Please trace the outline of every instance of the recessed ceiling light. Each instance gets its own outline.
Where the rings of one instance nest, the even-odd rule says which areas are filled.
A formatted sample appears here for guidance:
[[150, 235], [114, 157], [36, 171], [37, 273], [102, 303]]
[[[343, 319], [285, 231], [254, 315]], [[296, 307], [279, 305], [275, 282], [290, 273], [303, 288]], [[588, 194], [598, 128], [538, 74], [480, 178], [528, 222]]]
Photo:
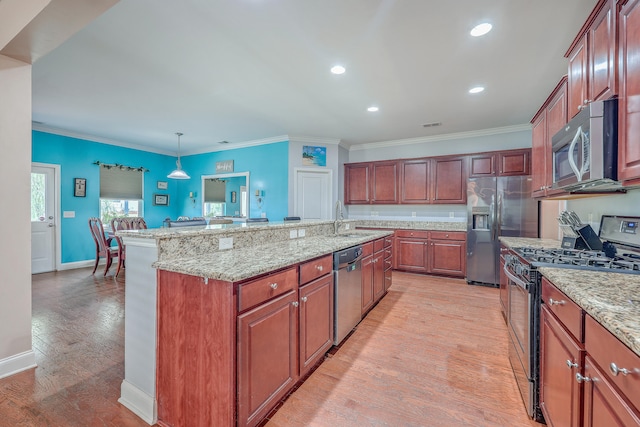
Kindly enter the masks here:
[[492, 24], [488, 23], [481, 23], [473, 28], [470, 32], [471, 36], [478, 37], [487, 34], [492, 28]]
[[379, 111], [379, 108], [376, 106], [371, 106], [367, 108], [367, 111], [370, 112], [375, 112]]
[[474, 94], [476, 94], [484, 91], [485, 89], [485, 88], [481, 86], [477, 86], [470, 89], [469, 88], [469, 93]]
[[331, 68], [331, 73], [339, 75], [345, 73], [346, 70], [345, 67], [344, 67], [340, 65], [336, 65]]

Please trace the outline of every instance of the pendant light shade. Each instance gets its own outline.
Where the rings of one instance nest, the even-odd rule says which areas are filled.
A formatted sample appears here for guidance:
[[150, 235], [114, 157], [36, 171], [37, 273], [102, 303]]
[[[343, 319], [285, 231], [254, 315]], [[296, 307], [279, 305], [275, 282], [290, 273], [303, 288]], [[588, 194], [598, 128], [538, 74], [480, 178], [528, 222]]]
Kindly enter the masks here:
[[184, 134], [177, 131], [176, 135], [178, 136], [178, 155], [176, 163], [177, 168], [168, 175], [167, 174], [167, 178], [174, 179], [190, 179], [190, 176], [185, 172], [181, 169], [180, 154], [180, 137]]

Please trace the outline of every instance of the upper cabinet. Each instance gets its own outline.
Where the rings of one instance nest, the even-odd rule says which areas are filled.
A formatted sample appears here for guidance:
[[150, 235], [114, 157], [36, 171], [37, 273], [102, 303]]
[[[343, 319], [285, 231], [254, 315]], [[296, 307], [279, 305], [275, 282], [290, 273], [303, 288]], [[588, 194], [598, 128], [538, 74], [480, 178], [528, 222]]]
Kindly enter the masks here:
[[398, 203], [398, 161], [384, 161], [382, 162], [374, 162], [347, 164], [345, 166], [345, 204], [394, 204]]
[[552, 189], [552, 148], [551, 144], [553, 135], [567, 123], [567, 75], [561, 79], [561, 80], [531, 122], [532, 126], [532, 197], [543, 197], [560, 193], [561, 191]]
[[640, 116], [640, 66], [640, 0], [628, 0], [621, 7], [618, 20], [619, 24], [618, 34], [619, 40], [619, 83], [620, 87], [619, 106], [619, 141], [618, 178], [630, 184], [638, 184], [640, 180]]
[[[433, 182], [431, 203], [438, 204], [466, 204], [466, 166], [467, 158], [462, 156], [460, 157], [450, 157], [434, 158], [432, 162], [432, 184]], [[409, 182], [405, 182], [404, 185], [413, 185]]]
[[350, 204], [369, 204], [370, 202], [369, 192], [370, 174], [370, 163], [359, 163], [357, 164], [349, 164], [345, 165], [345, 203]]
[[498, 153], [498, 176], [515, 176], [530, 175], [530, 159], [531, 149], [525, 149], [523, 150], [516, 150], [501, 152]]
[[600, 0], [591, 15], [574, 41], [566, 55], [568, 59], [568, 106], [569, 118], [573, 117], [588, 103], [595, 100], [608, 99], [617, 93], [616, 82], [616, 0]]
[[431, 161], [427, 158], [422, 159], [404, 160], [400, 162], [401, 203], [406, 204], [425, 204], [430, 202], [430, 169]]

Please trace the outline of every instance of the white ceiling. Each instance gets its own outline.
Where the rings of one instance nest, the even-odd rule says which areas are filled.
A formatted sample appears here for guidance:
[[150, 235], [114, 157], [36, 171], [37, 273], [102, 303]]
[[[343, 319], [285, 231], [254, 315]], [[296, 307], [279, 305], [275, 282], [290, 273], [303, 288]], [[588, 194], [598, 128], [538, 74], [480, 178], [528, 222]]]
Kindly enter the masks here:
[[[568, 67], [563, 55], [597, 0], [123, 0], [33, 65], [33, 120], [43, 125], [164, 152], [176, 152], [176, 131], [183, 132], [182, 153], [219, 149], [221, 140], [237, 143], [284, 135], [336, 138], [348, 145], [404, 139], [527, 124]], [[493, 24], [494, 30], [480, 39], [467, 34], [475, 24], [487, 20]], [[341, 77], [330, 74], [329, 68], [339, 62], [348, 69]], [[472, 96], [466, 92], [477, 83], [487, 87], [484, 93]], [[367, 113], [366, 108], [374, 103], [381, 108], [377, 113]], [[428, 122], [443, 122], [441, 127], [423, 128]]]

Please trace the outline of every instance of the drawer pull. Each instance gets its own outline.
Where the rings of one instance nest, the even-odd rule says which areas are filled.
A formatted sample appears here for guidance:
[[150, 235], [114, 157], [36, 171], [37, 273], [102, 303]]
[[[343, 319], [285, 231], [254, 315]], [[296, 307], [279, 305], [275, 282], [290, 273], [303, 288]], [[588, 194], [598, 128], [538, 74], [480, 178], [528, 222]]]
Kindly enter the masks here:
[[610, 370], [613, 375], [616, 376], [620, 373], [626, 376], [627, 375], [631, 372], [628, 369], [624, 368], [619, 368], [616, 364], [612, 362], [609, 367]]
[[323, 266], [321, 265], [317, 265], [316, 268], [318, 271], [322, 272], [323, 270]]
[[555, 300], [552, 298], [549, 299], [549, 304], [550, 306], [557, 305], [565, 305], [566, 303], [566, 301], [562, 300]]
[[278, 283], [272, 283], [269, 285], [273, 290], [277, 289], [278, 285]]
[[301, 301], [303, 302], [307, 302], [307, 298], [308, 297], [304, 296], [302, 298], [301, 296]]
[[299, 305], [300, 304], [296, 301], [292, 302], [292, 304], [294, 307], [298, 307]]
[[577, 368], [578, 366], [578, 364], [571, 361], [572, 360], [567, 360], [566, 362], [567, 366], [571, 369], [573, 368]]
[[580, 373], [576, 373], [575, 378], [578, 383], [587, 382], [591, 381], [591, 378], [584, 376], [583, 377]]

